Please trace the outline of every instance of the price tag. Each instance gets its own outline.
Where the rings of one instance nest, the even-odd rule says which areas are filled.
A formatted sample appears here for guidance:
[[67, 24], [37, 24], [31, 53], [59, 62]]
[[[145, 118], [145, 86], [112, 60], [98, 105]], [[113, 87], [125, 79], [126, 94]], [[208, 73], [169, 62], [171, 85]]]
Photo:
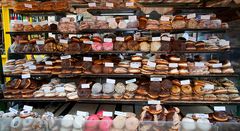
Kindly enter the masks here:
[[106, 62], [105, 63], [105, 67], [114, 67], [114, 63]]
[[149, 16], [151, 15], [146, 15], [147, 18], [151, 17]]
[[204, 20], [210, 20], [210, 15], [201, 15], [201, 19]]
[[93, 41], [83, 41], [84, 44], [93, 44]]
[[112, 79], [107, 79], [106, 82], [107, 83], [115, 84], [116, 82], [116, 80]]
[[83, 61], [90, 62], [92, 62], [92, 57], [83, 57]]
[[150, 78], [150, 81], [162, 81], [162, 78], [160, 77], [154, 77]]
[[110, 7], [110, 8], [114, 7], [114, 4], [112, 3], [107, 2], [106, 5], [106, 7]]
[[128, 16], [129, 21], [137, 21], [137, 16]]
[[61, 60], [68, 59], [72, 58], [71, 57], [71, 55], [64, 55], [66, 56], [61, 56]]
[[21, 78], [24, 79], [32, 78], [31, 77], [31, 75], [29, 74], [22, 74]]
[[204, 87], [204, 90], [213, 90], [214, 89], [214, 85], [208, 84], [207, 83]]
[[44, 45], [45, 44], [44, 40], [36, 40], [36, 44], [39, 45]]
[[104, 38], [104, 42], [112, 42], [112, 38]]
[[102, 21], [106, 21], [106, 17], [104, 16], [97, 16], [97, 20]]
[[169, 63], [169, 67], [173, 68], [177, 68], [178, 67], [178, 63]]
[[112, 117], [113, 116], [113, 112], [103, 111], [103, 116], [110, 117]]
[[96, 3], [88, 3], [88, 6], [91, 7], [96, 7]]
[[134, 2], [126, 2], [126, 7], [133, 7], [134, 6]]
[[25, 4], [23, 5], [27, 8], [32, 8], [32, 4]]
[[184, 80], [180, 81], [181, 85], [189, 85], [190, 84], [190, 80]]
[[60, 93], [61, 92], [65, 92], [65, 91], [64, 87], [58, 87], [55, 89], [57, 90], [55, 91]]
[[220, 40], [219, 43], [219, 45], [230, 46], [230, 41], [222, 40]]
[[48, 65], [53, 65], [53, 62], [51, 61], [45, 61], [45, 64]]
[[119, 54], [119, 58], [123, 60], [124, 60], [124, 56], [121, 54]]
[[212, 67], [215, 68], [221, 68], [222, 67], [222, 63], [218, 63], [220, 64], [213, 64]]
[[170, 21], [170, 17], [166, 16], [161, 16], [161, 19], [159, 20], [164, 21]]
[[160, 39], [163, 41], [171, 41], [171, 38], [166, 36], [164, 36]]
[[194, 37], [189, 37], [188, 40], [195, 42], [196, 42], [196, 38]]
[[197, 118], [204, 119], [208, 119], [209, 117], [209, 115], [207, 114], [201, 114], [197, 113], [199, 114], [194, 114]]
[[127, 113], [125, 112], [116, 111], [115, 110], [114, 115], [121, 116], [122, 116], [126, 117], [127, 115]]
[[15, 114], [19, 113], [17, 112], [19, 111], [15, 109], [10, 107], [9, 110], [11, 112]]
[[149, 99], [148, 104], [153, 105], [161, 104], [161, 101], [159, 100], [150, 100]]
[[142, 56], [144, 54], [140, 53], [136, 53], [137, 56]]
[[152, 37], [152, 41], [161, 41], [161, 37]]
[[49, 93], [50, 91], [50, 89], [48, 88], [44, 88], [44, 93]]
[[69, 38], [76, 37], [78, 36], [75, 34], [69, 34]]
[[36, 65], [30, 65], [29, 68], [31, 70], [36, 70]]
[[136, 82], [136, 79], [129, 79], [131, 80], [127, 80], [126, 83], [127, 84]]
[[131, 62], [130, 65], [131, 68], [140, 68], [141, 66], [141, 62]]
[[214, 111], [226, 111], [226, 107], [224, 106], [214, 106]]
[[64, 44], [68, 44], [68, 40], [62, 39], [61, 38], [59, 42]]
[[194, 13], [190, 14], [188, 14], [187, 16], [187, 20], [188, 19], [196, 18], [196, 14]]
[[90, 84], [81, 84], [81, 88], [87, 89], [85, 88], [90, 88]]
[[31, 112], [33, 108], [32, 106], [24, 105], [23, 109], [24, 111], [28, 111]]
[[147, 65], [151, 67], [155, 67], [156, 65], [156, 63], [154, 62], [148, 61]]
[[85, 117], [89, 116], [89, 113], [87, 112], [81, 111], [77, 111], [77, 116], [81, 116]]
[[206, 65], [202, 62], [195, 62], [195, 66], [198, 67], [204, 67]]
[[116, 41], [124, 42], [125, 40], [125, 38], [123, 37], [116, 37]]

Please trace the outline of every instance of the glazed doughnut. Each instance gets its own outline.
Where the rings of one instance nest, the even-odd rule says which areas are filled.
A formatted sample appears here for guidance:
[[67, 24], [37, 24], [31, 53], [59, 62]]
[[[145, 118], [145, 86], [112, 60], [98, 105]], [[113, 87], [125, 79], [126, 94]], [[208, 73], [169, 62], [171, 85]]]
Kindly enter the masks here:
[[192, 94], [192, 87], [189, 85], [183, 85], [182, 87], [181, 85], [181, 90], [184, 95], [188, 95]]
[[22, 123], [24, 128], [31, 128], [33, 124], [34, 120], [33, 117], [28, 117], [24, 119]]
[[139, 120], [135, 117], [131, 117], [127, 119], [125, 123], [125, 126], [127, 130], [134, 131], [138, 128], [139, 122]]
[[20, 130], [22, 123], [22, 119], [19, 117], [15, 117], [11, 122], [11, 126], [10, 124], [11, 128], [11, 131], [16, 131]]

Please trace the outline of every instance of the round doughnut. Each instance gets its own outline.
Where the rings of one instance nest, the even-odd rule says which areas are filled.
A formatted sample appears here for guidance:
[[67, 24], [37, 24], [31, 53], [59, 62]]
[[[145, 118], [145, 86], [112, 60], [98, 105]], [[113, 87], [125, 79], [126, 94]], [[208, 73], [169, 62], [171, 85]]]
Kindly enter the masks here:
[[20, 113], [20, 117], [23, 118], [29, 117], [31, 115], [30, 111], [21, 111]]
[[123, 129], [125, 125], [126, 117], [122, 116], [116, 116], [114, 120], [113, 119], [113, 124], [114, 128], [119, 129]]
[[76, 129], [81, 129], [83, 127], [85, 120], [82, 116], [76, 116], [73, 123], [73, 127]]
[[62, 118], [61, 122], [61, 126], [65, 128], [69, 128], [72, 127], [74, 119], [75, 118], [71, 115], [66, 115]]
[[110, 130], [110, 129], [112, 125], [112, 118], [110, 117], [105, 117], [100, 121], [99, 126], [100, 130], [105, 131]]
[[15, 117], [11, 122], [11, 126], [10, 124], [11, 128], [11, 131], [15, 131], [20, 130], [22, 123], [22, 119], [19, 117]]
[[96, 94], [101, 92], [103, 87], [102, 88], [102, 84], [98, 83], [95, 83], [92, 87], [91, 91], [92, 89], [92, 93]]
[[34, 121], [33, 125], [32, 126], [33, 130], [40, 130], [43, 126], [43, 122], [41, 118], [36, 118]]
[[136, 130], [137, 129], [139, 124], [139, 120], [135, 117], [131, 117], [127, 119], [125, 123], [125, 126], [127, 130]]
[[34, 120], [33, 117], [28, 117], [24, 119], [22, 123], [23, 125], [23, 127], [28, 128], [30, 127], [31, 128], [33, 124]]

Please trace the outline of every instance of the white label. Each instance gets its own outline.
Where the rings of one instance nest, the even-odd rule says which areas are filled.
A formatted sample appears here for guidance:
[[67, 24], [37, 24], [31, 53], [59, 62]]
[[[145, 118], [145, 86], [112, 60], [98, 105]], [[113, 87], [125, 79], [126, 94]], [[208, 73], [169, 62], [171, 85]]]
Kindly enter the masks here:
[[61, 60], [68, 59], [72, 58], [71, 57], [71, 55], [67, 55], [65, 56], [61, 56]]
[[169, 63], [169, 67], [173, 68], [177, 68], [178, 67], [178, 63]]
[[126, 2], [126, 7], [133, 7], [134, 6], [134, 2]]
[[125, 40], [125, 38], [123, 37], [116, 37], [116, 41], [124, 42]]
[[147, 18], [151, 17], [149, 16], [151, 15], [146, 15]]
[[196, 42], [196, 38], [194, 37], [188, 37], [188, 40], [195, 42]]
[[224, 106], [214, 106], [214, 111], [226, 111], [226, 107]]
[[29, 68], [31, 70], [36, 70], [36, 65], [30, 65]]
[[23, 5], [27, 8], [32, 8], [32, 4], [25, 4]]
[[195, 66], [198, 67], [204, 67], [206, 65], [202, 62], [195, 62]]
[[112, 3], [107, 2], [106, 5], [106, 7], [114, 7], [114, 4]]
[[204, 119], [208, 119], [209, 117], [209, 115], [207, 114], [194, 114], [197, 118]]
[[92, 57], [83, 57], [83, 61], [87, 61], [92, 62]]
[[219, 43], [219, 45], [228, 46], [230, 46], [230, 41], [222, 40], [220, 40]]
[[220, 64], [213, 64], [212, 67], [215, 68], [221, 68], [222, 67], [222, 63], [218, 63]]
[[106, 17], [104, 16], [97, 16], [97, 20], [102, 21], [106, 21]]
[[190, 80], [184, 80], [180, 81], [181, 85], [189, 85], [190, 84]]
[[90, 84], [81, 84], [81, 88], [87, 89], [85, 88], [90, 88]]
[[151, 80], [149, 81], [162, 81], [162, 78], [158, 77], [153, 77], [149, 79]]
[[114, 67], [114, 63], [106, 62], [105, 63], [105, 67]]
[[171, 39], [172, 38], [168, 37], [165, 36], [160, 39], [163, 41], [171, 41]]
[[69, 38], [76, 37], [78, 36], [75, 34], [69, 34]]
[[127, 84], [136, 82], [136, 79], [129, 79], [131, 80], [127, 80], [126, 83]]
[[161, 16], [161, 19], [159, 20], [164, 21], [170, 21], [170, 17], [166, 16]]
[[45, 61], [45, 64], [48, 65], [53, 65], [53, 62], [51, 61]]
[[161, 41], [161, 37], [152, 37], [152, 41]]
[[187, 19], [191, 19], [196, 17], [196, 14], [194, 13], [190, 14], [188, 14], [187, 17]]
[[85, 117], [89, 116], [89, 113], [87, 112], [81, 111], [77, 111], [77, 116], [81, 116]]
[[148, 104], [153, 105], [161, 104], [161, 101], [159, 100], [150, 100], [149, 99]]
[[130, 65], [131, 68], [140, 68], [141, 66], [141, 62], [131, 62]]
[[67, 44], [68, 44], [68, 40], [62, 39], [60, 39], [60, 43]]
[[113, 116], [113, 112], [103, 111], [103, 116], [110, 117], [112, 117]]
[[45, 44], [44, 40], [36, 40], [36, 44], [39, 45], [44, 45]]
[[201, 15], [201, 19], [206, 20], [210, 20], [210, 15]]
[[119, 54], [119, 58], [123, 60], [124, 60], [124, 56], [121, 54]]
[[11, 112], [15, 114], [19, 113], [17, 112], [19, 111], [15, 109], [10, 107], [9, 110]]
[[22, 74], [21, 78], [24, 79], [32, 78], [31, 77], [31, 75], [29, 74]]
[[151, 67], [155, 67], [156, 65], [156, 63], [154, 62], [148, 61], [147, 65]]
[[24, 105], [23, 110], [26, 111], [30, 111], [31, 112], [33, 108], [32, 106]]
[[104, 42], [112, 42], [112, 38], [104, 38]]
[[83, 41], [84, 44], [93, 44], [93, 41]]
[[129, 21], [137, 21], [137, 16], [128, 16]]
[[49, 88], [45, 88], [44, 91], [44, 93], [49, 93], [50, 91], [50, 89]]
[[114, 115], [121, 116], [122, 116], [126, 117], [127, 115], [127, 113], [125, 112], [116, 111], [115, 110]]
[[207, 83], [204, 87], [204, 90], [213, 90], [214, 89], [214, 85], [208, 84]]
[[88, 3], [88, 6], [91, 7], [96, 7], [96, 3]]
[[58, 87], [57, 89], [56, 87], [56, 92], [65, 92], [65, 88], [63, 87]]
[[116, 80], [112, 79], [107, 79], [106, 82], [107, 83], [115, 84]]
[[137, 56], [142, 56], [144, 54], [140, 53], [136, 53]]

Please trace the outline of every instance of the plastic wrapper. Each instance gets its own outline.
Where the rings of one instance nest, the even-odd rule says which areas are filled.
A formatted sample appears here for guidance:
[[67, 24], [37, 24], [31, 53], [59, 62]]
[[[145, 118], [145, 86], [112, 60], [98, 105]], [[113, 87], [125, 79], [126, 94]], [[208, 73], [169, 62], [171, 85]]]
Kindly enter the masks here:
[[69, 33], [69, 32], [72, 33], [76, 33], [77, 31], [77, 26], [75, 22], [74, 23], [74, 18], [67, 18], [65, 17], [61, 19], [58, 25], [58, 29], [60, 32]]
[[22, 21], [16, 20], [18, 21], [16, 21], [13, 23], [11, 24], [13, 24], [12, 29], [14, 31], [23, 31], [24, 30], [24, 26]]

